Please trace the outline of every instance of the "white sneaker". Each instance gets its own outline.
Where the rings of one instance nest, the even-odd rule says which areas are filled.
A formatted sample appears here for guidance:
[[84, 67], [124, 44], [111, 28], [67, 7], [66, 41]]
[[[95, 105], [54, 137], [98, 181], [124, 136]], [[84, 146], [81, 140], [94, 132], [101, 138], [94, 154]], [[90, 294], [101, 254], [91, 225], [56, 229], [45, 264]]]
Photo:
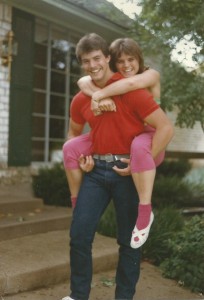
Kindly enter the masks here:
[[67, 296], [61, 299], [64, 300], [75, 300], [71, 298], [72, 297]]

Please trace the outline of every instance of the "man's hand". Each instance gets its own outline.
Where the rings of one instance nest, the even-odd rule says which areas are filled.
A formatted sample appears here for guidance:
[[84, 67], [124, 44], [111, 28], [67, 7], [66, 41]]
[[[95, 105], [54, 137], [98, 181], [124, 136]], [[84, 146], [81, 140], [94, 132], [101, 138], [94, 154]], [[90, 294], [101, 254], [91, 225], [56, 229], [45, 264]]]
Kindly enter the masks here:
[[82, 154], [79, 158], [79, 160], [78, 158], [80, 168], [85, 172], [89, 172], [93, 169], [94, 165], [94, 161], [92, 157], [93, 156], [85, 156]]
[[115, 172], [122, 176], [126, 176], [131, 175], [130, 166], [130, 159], [124, 158], [119, 159], [123, 162], [128, 164], [128, 165], [127, 167], [122, 169], [117, 167], [118, 166], [114, 166], [113, 169]]
[[91, 102], [91, 109], [94, 115], [96, 116], [102, 114], [102, 113], [99, 107], [99, 102], [96, 101], [92, 99]]

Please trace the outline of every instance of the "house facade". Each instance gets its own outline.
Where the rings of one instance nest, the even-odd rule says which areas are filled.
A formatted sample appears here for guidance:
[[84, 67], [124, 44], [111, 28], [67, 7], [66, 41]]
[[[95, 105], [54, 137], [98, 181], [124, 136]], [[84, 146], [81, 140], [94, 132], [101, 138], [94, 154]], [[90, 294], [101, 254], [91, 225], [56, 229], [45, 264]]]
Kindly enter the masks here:
[[0, 76], [1, 80], [0, 87], [0, 164], [10, 166], [28, 166], [33, 162], [47, 162], [51, 161], [53, 153], [61, 148], [66, 136], [69, 116], [69, 107], [72, 97], [78, 90], [76, 82], [81, 75], [81, 69], [75, 57], [75, 46], [78, 40], [85, 34], [93, 31], [101, 35], [108, 41], [124, 35], [126, 28], [68, 1], [37, 0], [15, 0], [13, 1], [0, 1], [0, 40], [4, 43], [9, 37], [9, 33], [13, 33], [12, 45], [16, 47], [16, 52], [12, 57], [11, 66], [4, 64], [5, 57], [1, 57]]
[[[25, 167], [37, 164], [47, 164], [54, 160], [54, 156], [61, 148], [67, 133], [69, 117], [69, 108], [72, 97], [78, 90], [76, 83], [79, 77], [82, 76], [81, 69], [75, 57], [75, 46], [79, 39], [86, 33], [95, 32], [101, 35], [109, 42], [119, 37], [127, 36], [127, 26], [114, 22], [100, 14], [91, 10], [79, 3], [82, 1], [54, 0], [0, 0], [0, 101], [0, 168], [19, 167]], [[168, 154], [189, 153], [198, 158], [204, 158], [204, 137], [201, 129], [197, 123], [194, 129], [184, 131], [176, 128], [176, 136], [168, 148]], [[170, 115], [173, 120], [174, 115]]]

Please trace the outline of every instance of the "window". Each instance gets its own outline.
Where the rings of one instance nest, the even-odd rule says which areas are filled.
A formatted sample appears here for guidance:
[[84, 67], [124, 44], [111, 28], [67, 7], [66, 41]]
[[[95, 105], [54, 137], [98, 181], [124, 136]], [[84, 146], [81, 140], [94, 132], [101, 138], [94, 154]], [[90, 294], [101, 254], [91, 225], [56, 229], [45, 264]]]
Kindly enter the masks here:
[[75, 54], [75, 44], [78, 39], [78, 37], [69, 36], [69, 33], [63, 28], [49, 24], [42, 20], [36, 20], [35, 39], [34, 75], [34, 93], [32, 119], [32, 161], [44, 162], [48, 162], [51, 160], [52, 152], [57, 149], [61, 149], [66, 137], [68, 126], [69, 110], [69, 106], [72, 96], [79, 91], [76, 83], [81, 74], [81, 69], [77, 61]]

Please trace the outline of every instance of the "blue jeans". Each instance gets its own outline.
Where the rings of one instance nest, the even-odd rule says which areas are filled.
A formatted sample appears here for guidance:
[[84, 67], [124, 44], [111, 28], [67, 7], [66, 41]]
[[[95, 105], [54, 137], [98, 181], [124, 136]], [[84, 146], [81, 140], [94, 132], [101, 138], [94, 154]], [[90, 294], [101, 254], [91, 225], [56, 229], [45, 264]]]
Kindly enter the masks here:
[[135, 293], [135, 287], [139, 277], [140, 269], [140, 249], [131, 249], [130, 244], [131, 235], [137, 215], [138, 201], [138, 196], [131, 176], [121, 176], [111, 169], [115, 165], [121, 168], [128, 166], [120, 161], [112, 163], [108, 163], [104, 161], [95, 160], [95, 166], [91, 173], [85, 173], [78, 197], [76, 206], [73, 213], [73, 218], [70, 231], [70, 246], [71, 280], [71, 293], [70, 297], [76, 300], [88, 300], [91, 287], [92, 273], [92, 245], [97, 226], [102, 215], [112, 198], [113, 200], [116, 212], [118, 231], [117, 241], [119, 245], [119, 259], [116, 274], [116, 284], [115, 299], [119, 300], [132, 300]]

